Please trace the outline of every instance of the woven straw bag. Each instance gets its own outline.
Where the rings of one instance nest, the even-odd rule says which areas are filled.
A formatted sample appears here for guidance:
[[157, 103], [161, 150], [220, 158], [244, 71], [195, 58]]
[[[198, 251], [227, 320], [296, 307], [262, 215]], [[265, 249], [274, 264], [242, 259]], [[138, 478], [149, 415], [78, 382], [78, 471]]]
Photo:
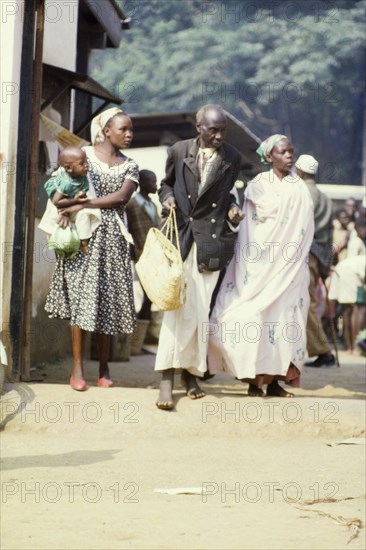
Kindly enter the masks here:
[[[186, 291], [186, 281], [180, 249], [175, 209], [171, 207], [169, 215], [165, 223], [161, 229], [153, 228], [149, 230], [141, 256], [135, 266], [138, 275], [142, 286], [150, 300], [161, 310], [174, 310], [179, 308], [185, 303]], [[177, 247], [173, 245], [174, 238], [177, 244]]]

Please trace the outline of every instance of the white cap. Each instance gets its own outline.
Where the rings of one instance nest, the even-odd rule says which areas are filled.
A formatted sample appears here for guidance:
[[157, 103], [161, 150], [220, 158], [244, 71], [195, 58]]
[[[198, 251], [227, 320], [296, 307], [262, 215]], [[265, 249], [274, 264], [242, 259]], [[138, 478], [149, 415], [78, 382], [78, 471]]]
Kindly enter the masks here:
[[318, 167], [319, 163], [318, 162], [313, 156], [305, 154], [302, 154], [297, 160], [295, 164], [295, 167], [301, 170], [306, 173], [311, 174], [316, 174]]

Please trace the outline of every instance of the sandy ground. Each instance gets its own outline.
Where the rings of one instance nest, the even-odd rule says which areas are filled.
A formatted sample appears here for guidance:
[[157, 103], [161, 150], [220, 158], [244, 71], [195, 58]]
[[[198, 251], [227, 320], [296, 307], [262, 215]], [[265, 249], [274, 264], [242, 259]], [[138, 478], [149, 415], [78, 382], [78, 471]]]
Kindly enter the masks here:
[[[304, 369], [301, 389], [295, 389], [295, 400], [248, 398], [245, 386], [221, 374], [204, 384], [208, 396], [195, 402], [186, 397], [177, 377], [176, 408], [173, 412], [158, 411], [155, 406], [159, 377], [153, 372], [154, 354], [146, 354], [132, 358], [129, 363], [111, 363], [111, 374], [116, 383], [113, 389], [96, 388], [97, 363], [87, 361], [86, 377], [90, 387], [84, 394], [73, 391], [68, 385], [69, 360], [32, 371], [36, 382], [5, 385], [6, 392], [1, 399], [2, 426], [1, 549], [333, 549], [365, 549], [365, 486], [365, 445], [327, 445], [347, 438], [364, 437], [365, 405], [365, 369], [362, 357], [351, 357], [342, 352], [340, 368]], [[178, 489], [199, 494], [166, 494], [155, 489]]]

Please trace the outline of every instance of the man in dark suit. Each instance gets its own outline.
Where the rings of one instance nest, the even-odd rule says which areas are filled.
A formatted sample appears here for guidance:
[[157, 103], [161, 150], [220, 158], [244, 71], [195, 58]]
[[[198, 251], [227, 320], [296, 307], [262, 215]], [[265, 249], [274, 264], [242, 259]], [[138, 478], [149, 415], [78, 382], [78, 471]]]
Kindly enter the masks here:
[[224, 142], [227, 130], [226, 114], [220, 106], [211, 104], [201, 107], [196, 116], [197, 138], [177, 142], [168, 151], [166, 174], [159, 191], [159, 197], [165, 211], [175, 207], [176, 212], [181, 251], [187, 279], [187, 296], [185, 305], [178, 310], [165, 312], [161, 329], [155, 369], [162, 372], [157, 408], [170, 411], [174, 406], [172, 393], [174, 384], [174, 369], [182, 369], [182, 382], [189, 398], [196, 399], [205, 395], [197, 383], [196, 376], [202, 377], [208, 368], [206, 363], [210, 301], [221, 270], [228, 265], [233, 255], [238, 225], [243, 216], [231, 192], [240, 170], [240, 154], [235, 148]]

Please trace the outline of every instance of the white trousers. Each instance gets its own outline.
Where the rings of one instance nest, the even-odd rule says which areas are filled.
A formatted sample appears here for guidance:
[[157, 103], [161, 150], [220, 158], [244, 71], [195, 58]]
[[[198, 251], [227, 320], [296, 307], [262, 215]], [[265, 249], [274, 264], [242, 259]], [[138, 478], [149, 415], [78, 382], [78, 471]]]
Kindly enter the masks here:
[[155, 371], [163, 371], [171, 368], [188, 370], [192, 375], [201, 376], [207, 371], [207, 350], [209, 334], [209, 312], [211, 297], [219, 276], [219, 271], [200, 273], [197, 267], [197, 250], [195, 242], [184, 264], [187, 281], [187, 295], [185, 305], [177, 310], [164, 312], [155, 366]]

